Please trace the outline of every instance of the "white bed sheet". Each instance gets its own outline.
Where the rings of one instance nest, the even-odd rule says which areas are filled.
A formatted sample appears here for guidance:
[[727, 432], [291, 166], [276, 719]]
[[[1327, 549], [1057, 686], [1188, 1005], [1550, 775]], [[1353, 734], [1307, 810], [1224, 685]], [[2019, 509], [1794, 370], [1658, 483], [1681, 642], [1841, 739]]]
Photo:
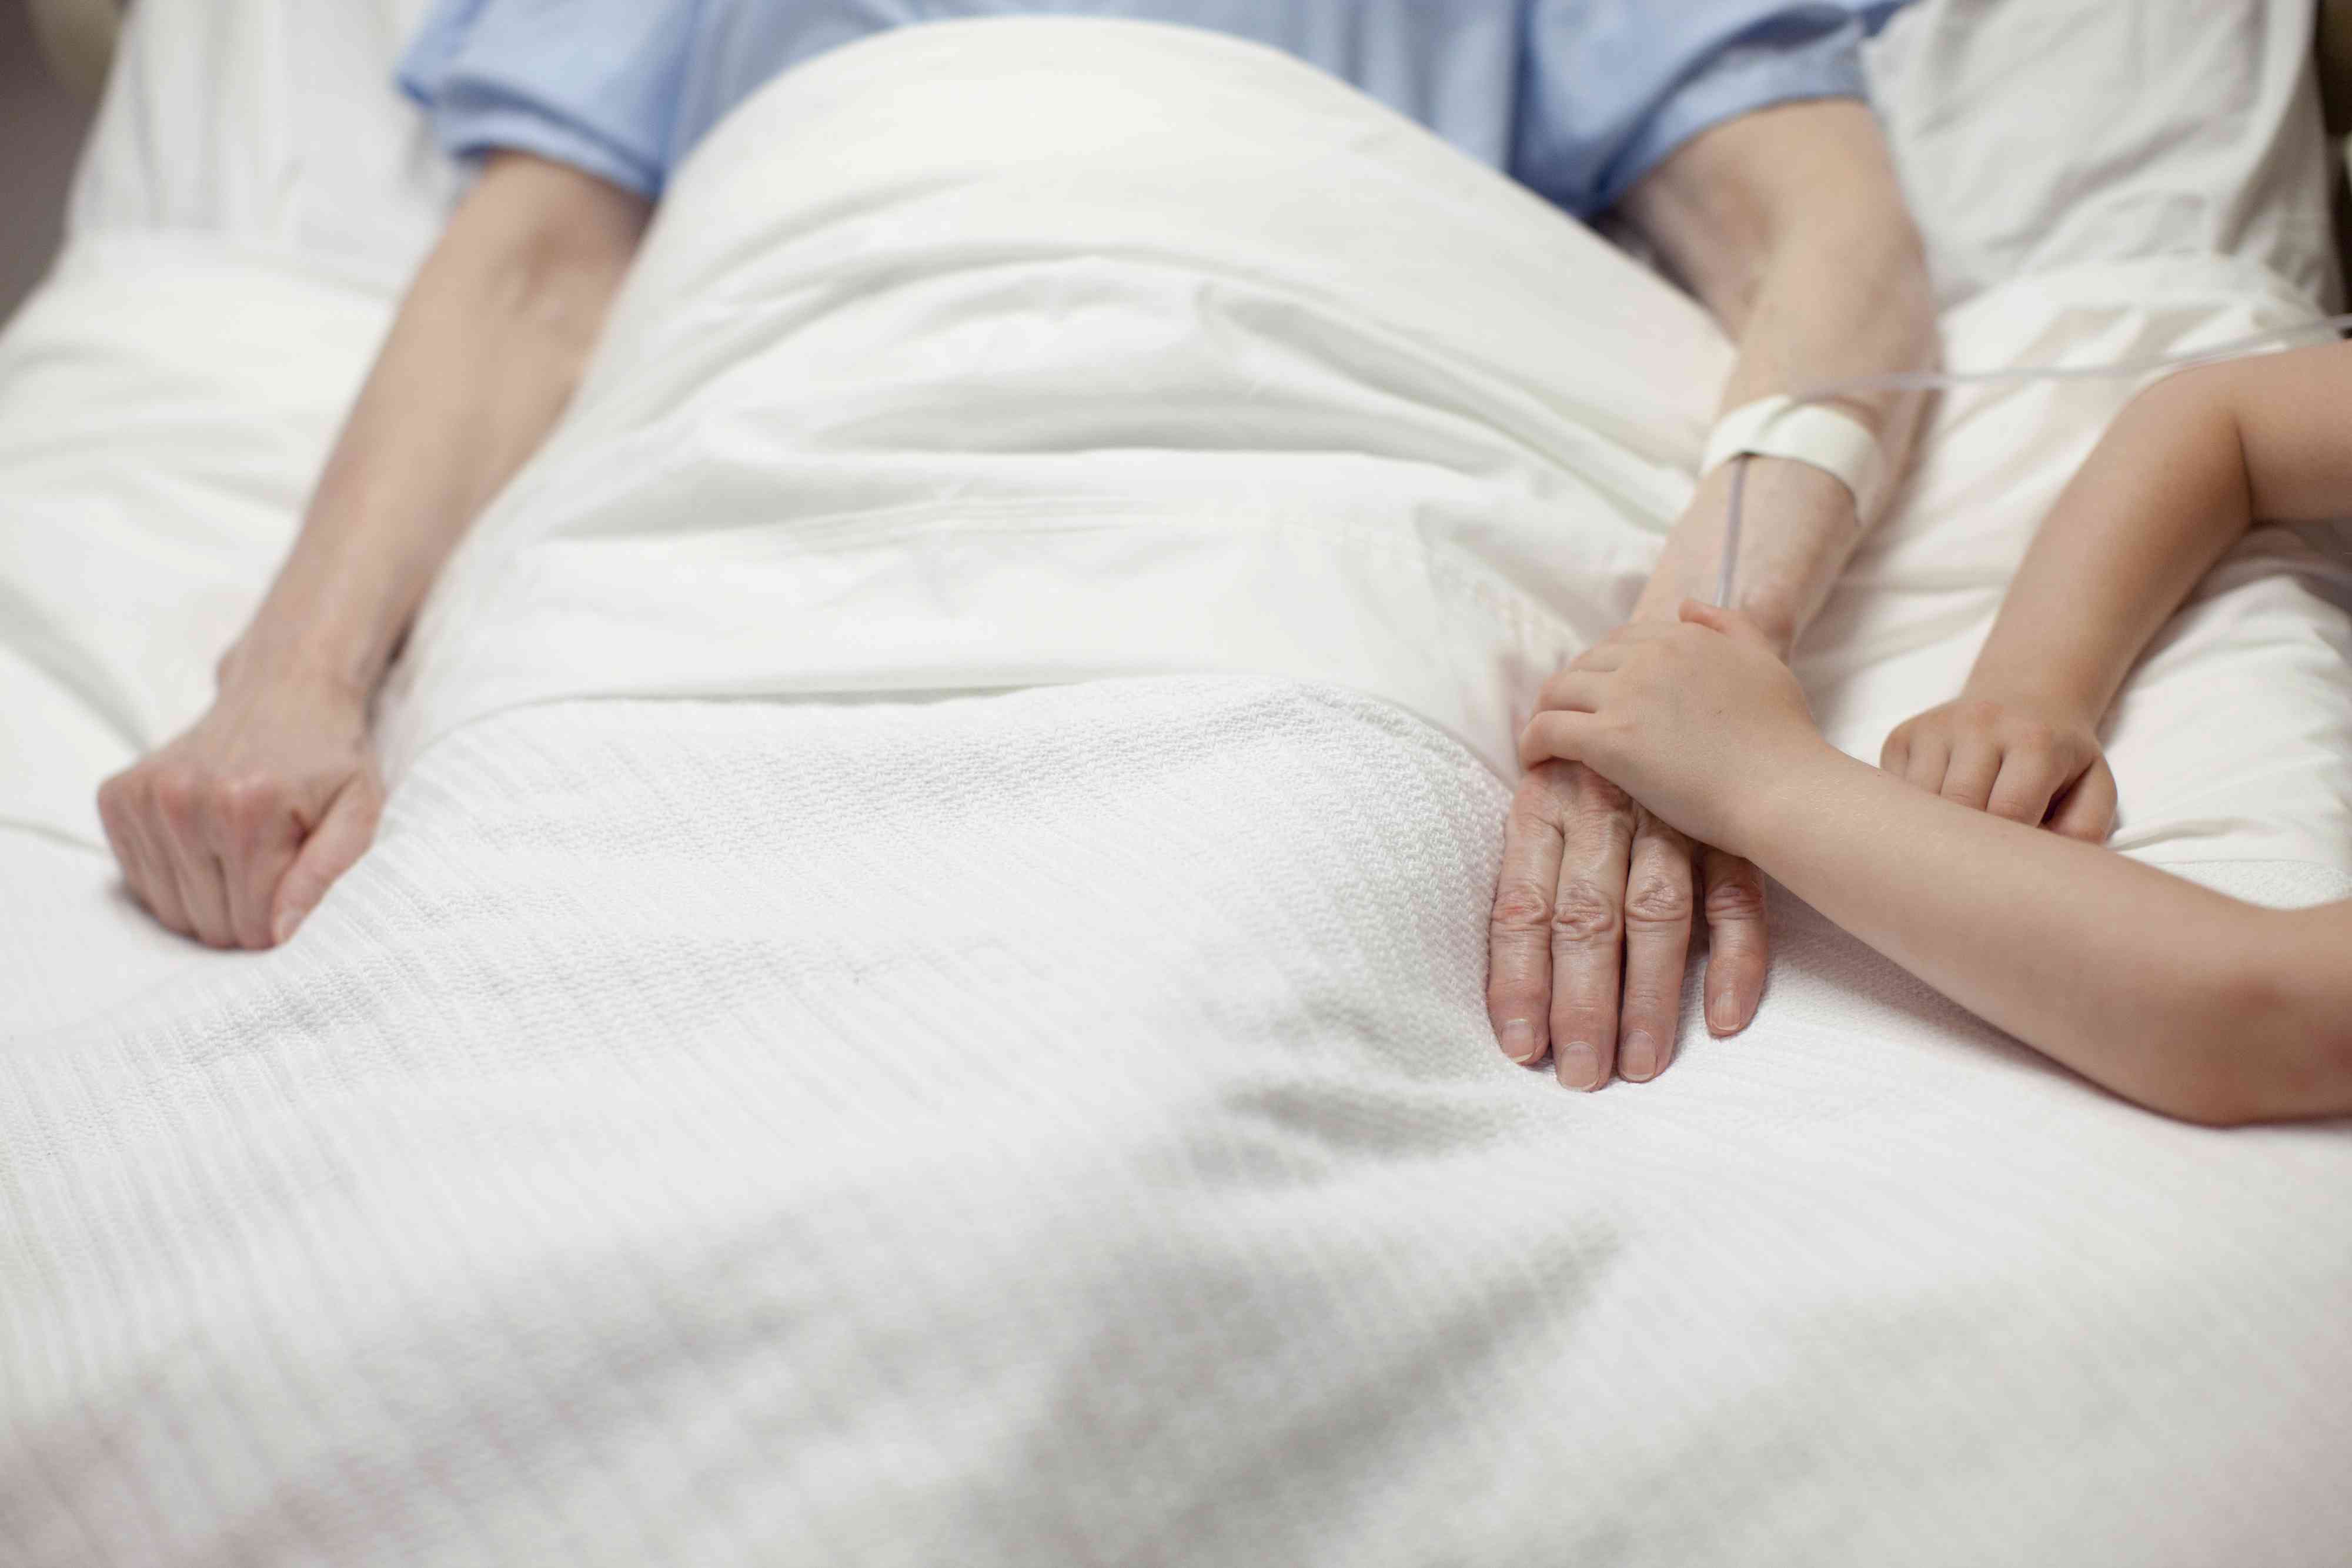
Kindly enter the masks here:
[[[11, 769], [0, 841], [0, 1143], [10, 1151], [0, 1536], [27, 1563], [227, 1561], [1334, 1561], [2327, 1563], [2352, 1525], [2340, 1488], [2352, 1245], [2337, 1204], [2352, 1163], [2342, 1128], [2209, 1134], [2133, 1113], [2007, 1045], [1793, 907], [1766, 1019], [1643, 1091], [1567, 1098], [1497, 1061], [1478, 1016], [1479, 932], [1502, 795], [1478, 712], [1424, 712], [1457, 738], [1342, 687], [1238, 675], [1086, 684], [954, 703], [488, 703], [411, 762], [380, 847], [284, 953], [217, 958], [155, 936], [113, 895], [87, 818], [90, 781], [202, 703], [204, 657], [248, 606], [384, 311], [388, 246], [334, 253], [327, 200], [264, 156], [240, 191], [268, 230], [90, 222], [59, 277], [0, 345], [0, 486]], [[2241, 552], [2139, 674], [2113, 733], [2132, 852], [2273, 903], [2352, 892], [2343, 572], [2275, 534]], [[2025, 532], [2122, 392], [2074, 387], [1955, 400], [1909, 500], [1832, 606], [1806, 668], [1832, 733], [1855, 750], [1964, 668]], [[1970, 354], [2100, 358], [2206, 340], [2308, 307], [2267, 256], [2065, 268], [1969, 303], [1947, 323]], [[1587, 549], [1624, 554], [1669, 511], [1705, 394], [1651, 430], [1541, 457], [1619, 500]], [[1680, 319], [1632, 268], [1592, 274], [1671, 338]], [[250, 6], [246, 39], [296, 37], [295, 11]], [[134, 63], [186, 15], [151, 5]], [[92, 581], [132, 612], [91, 622]], [[354, 131], [362, 162], [409, 156]]]
[[1873, 47], [1869, 63], [1876, 100], [1927, 240], [1942, 298], [1952, 302], [2011, 277], [2086, 261], [2220, 254], [2258, 263], [2331, 308], [2340, 285], [2329, 219], [2329, 152], [2318, 112], [2309, 0], [2214, 0], [2114, 4], [2104, 0], [1928, 0], [1902, 11]]
[[[2262, 265], [2317, 302], [2332, 303], [2339, 288], [2328, 207], [2329, 162], [2311, 64], [2312, 0], [2201, 0], [2196, 4], [2116, 5], [2108, 0], [1913, 0], [1868, 50], [1873, 90], [1928, 246], [1942, 299], [1951, 305], [2012, 276], [2084, 261], [2227, 254]], [[387, 291], [397, 289], [432, 237], [458, 182], [390, 83], [391, 59], [425, 9], [425, 0], [362, 0], [310, 7], [274, 0], [165, 0], [138, 8], [89, 146], [70, 216], [73, 232], [165, 227], [223, 235], [356, 271]]]
[[[1783, 904], [1769, 1010], [1746, 1039], [1698, 1040], [1658, 1084], [1582, 1098], [1501, 1061], [1482, 1021], [1483, 922], [1507, 787], [1461, 748], [1384, 703], [1286, 682], [1220, 675], [1068, 686], [935, 704], [583, 703], [517, 709], [468, 727], [419, 759], [373, 853], [288, 949], [215, 961], [2, 1051], [0, 1560], [29, 1567], [313, 1563], [1395, 1564], [1558, 1562], [1655, 1568], [2061, 1563], [2089, 1568], [2329, 1568], [2351, 1529], [2343, 1132], [2191, 1130], [2087, 1091]], [[30, 845], [64, 863], [0, 906], [47, 936], [95, 936], [77, 851]], [[2239, 891], [2277, 900], [2347, 891], [2308, 869], [2242, 867]]]

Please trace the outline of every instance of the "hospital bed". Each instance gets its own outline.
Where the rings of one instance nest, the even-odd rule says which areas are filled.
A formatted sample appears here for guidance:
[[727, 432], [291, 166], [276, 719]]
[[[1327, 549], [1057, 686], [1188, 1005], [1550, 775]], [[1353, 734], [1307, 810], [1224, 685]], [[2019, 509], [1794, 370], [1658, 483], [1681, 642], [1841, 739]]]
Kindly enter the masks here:
[[[1483, 940], [1516, 715], [1550, 661], [1622, 613], [1695, 464], [1727, 349], [1664, 284], [1428, 140], [1285, 63], [1226, 43], [1066, 23], [1010, 48], [948, 29], [826, 60], [745, 107], [682, 177], [571, 422], [496, 507], [427, 615], [383, 716], [394, 800], [376, 849], [280, 952], [217, 956], [153, 931], [118, 891], [89, 802], [97, 780], [187, 722], [288, 538], [327, 441], [457, 183], [384, 82], [414, 4], [145, 0], [124, 29], [55, 273], [0, 344], [0, 1564], [859, 1562], [2329, 1564], [2352, 1539], [2352, 1130], [2196, 1130], [2122, 1105], [1949, 1007], [1783, 896], [1764, 1014], [1736, 1040], [1692, 1034], [1658, 1083], [1575, 1097], [1501, 1061], [1482, 1018]], [[1873, 79], [1931, 251], [1953, 363], [2092, 362], [2205, 346], [2333, 307], [2338, 287], [2307, 5], [1921, 3], [1874, 46]], [[2125, 799], [2118, 851], [2275, 904], [2352, 896], [2352, 578], [2326, 532], [2271, 529], [2226, 561], [2136, 673], [2107, 735]], [[1832, 737], [1867, 757], [1894, 721], [1956, 689], [2037, 517], [2130, 388], [2076, 383], [1956, 392], [1939, 409], [1917, 474], [1799, 654]], [[1381, 215], [1316, 202], [1304, 170], [1341, 171], [1443, 232], [1333, 251]], [[1136, 194], [1135, 159], [1218, 174]], [[1032, 614], [958, 621], [975, 583]], [[1106, 523], [1155, 497], [1150, 549]], [[1032, 333], [1041, 282], [1077, 329]], [[966, 108], [952, 171], [926, 128]], [[1057, 111], [1085, 110], [1106, 145], [1073, 146]]]

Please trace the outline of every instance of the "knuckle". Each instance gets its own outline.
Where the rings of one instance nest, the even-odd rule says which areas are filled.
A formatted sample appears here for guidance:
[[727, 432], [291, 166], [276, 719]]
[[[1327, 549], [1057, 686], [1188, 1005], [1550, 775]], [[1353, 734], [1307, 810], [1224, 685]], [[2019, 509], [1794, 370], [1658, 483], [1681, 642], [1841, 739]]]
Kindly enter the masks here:
[[[1601, 782], [1601, 788], [1588, 792], [1573, 811], [1570, 821], [1577, 831], [1577, 841], [1612, 850], [1621, 843], [1630, 843], [1634, 831], [1634, 817], [1632, 802], [1617, 787]], [[1614, 731], [1604, 731], [1604, 743]]]
[[[1630, 821], [1631, 800], [1624, 791], [1588, 767], [1575, 766], [1572, 787], [1580, 816], [1586, 819], [1624, 816]], [[1612, 716], [1595, 716], [1595, 727], [1612, 732], [1622, 722]]]
[[1706, 900], [1706, 912], [1711, 924], [1760, 920], [1765, 915], [1767, 898], [1760, 878], [1750, 873], [1721, 877], [1709, 886]]
[[1618, 902], [1596, 883], [1580, 879], [1564, 885], [1552, 911], [1549, 923], [1555, 946], [1585, 948], [1616, 944], [1622, 936], [1622, 915]]
[[1557, 759], [1546, 759], [1528, 768], [1512, 806], [1513, 814], [1524, 821], [1554, 822], [1560, 818], [1564, 804], [1576, 798], [1575, 779], [1580, 770], [1576, 765]]
[[264, 775], [252, 775], [228, 781], [219, 788], [219, 800], [226, 815], [241, 827], [260, 826], [283, 807], [286, 798], [285, 789], [276, 779]]
[[1629, 890], [1625, 909], [1627, 920], [1650, 926], [1688, 923], [1693, 912], [1693, 894], [1686, 879], [1678, 878], [1668, 873], [1654, 873], [1642, 876]]
[[1528, 769], [1507, 809], [1506, 819], [1507, 833], [1518, 834], [1550, 826], [1555, 817], [1552, 795], [1543, 776], [1554, 764], [1545, 763]]
[[204, 795], [203, 781], [191, 772], [174, 768], [157, 772], [152, 780], [152, 795], [157, 810], [166, 821], [176, 827], [184, 826], [194, 819]]
[[1545, 931], [1552, 920], [1551, 904], [1539, 890], [1527, 884], [1500, 888], [1494, 903], [1490, 925], [1495, 933], [1505, 936], [1519, 936]]
[[126, 826], [127, 804], [123, 790], [118, 787], [117, 780], [110, 779], [100, 786], [96, 797], [96, 805], [102, 824], [110, 836], [121, 838]]

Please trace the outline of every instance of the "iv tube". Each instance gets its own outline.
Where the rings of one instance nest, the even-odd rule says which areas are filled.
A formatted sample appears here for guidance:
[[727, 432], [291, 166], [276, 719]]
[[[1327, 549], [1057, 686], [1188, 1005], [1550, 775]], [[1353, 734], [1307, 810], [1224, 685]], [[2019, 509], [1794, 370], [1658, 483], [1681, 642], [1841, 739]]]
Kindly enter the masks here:
[[[1839, 397], [1887, 392], [1943, 391], [1969, 385], [2028, 381], [2127, 379], [2242, 357], [2259, 350], [2325, 333], [2340, 335], [2352, 330], [2352, 312], [2266, 331], [2207, 350], [2179, 355], [2086, 367], [2038, 366], [1963, 371], [1897, 371], [1860, 376], [1814, 386], [1791, 397], [1791, 406], [1801, 406]], [[1722, 564], [1716, 598], [1720, 606], [1730, 608], [1742, 533], [1745, 472], [1750, 455], [1744, 453], [1734, 459], [1727, 502]]]

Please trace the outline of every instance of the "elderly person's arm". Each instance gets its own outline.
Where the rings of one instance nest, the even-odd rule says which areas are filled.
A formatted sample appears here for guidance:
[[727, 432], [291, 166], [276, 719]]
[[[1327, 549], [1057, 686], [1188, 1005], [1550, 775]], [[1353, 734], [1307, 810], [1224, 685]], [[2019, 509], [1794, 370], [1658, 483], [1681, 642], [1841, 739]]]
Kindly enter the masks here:
[[[1491, 934], [1489, 1011], [1499, 1042], [1518, 1061], [1550, 1056], [1564, 1084], [1597, 1089], [1615, 1072], [1641, 1081], [1664, 1070], [1677, 1033], [1686, 958], [1702, 913], [1711, 939], [1703, 1012], [1717, 1035], [1744, 1029], [1762, 998], [1768, 952], [1762, 879], [1748, 861], [1691, 842], [1584, 767], [1552, 761], [1529, 771], [1511, 810]], [[1723, 409], [1849, 376], [1934, 365], [1939, 356], [1921, 241], [1905, 206], [1875, 118], [1861, 100], [1834, 99], [1788, 103], [1742, 116], [1696, 136], [1633, 188], [1618, 209], [1738, 342], [1738, 361], [1720, 402]], [[1748, 463], [1742, 547], [1734, 599], [1784, 653], [1820, 607], [1869, 523], [1843, 481], [1797, 460], [1760, 457]], [[1714, 598], [1727, 501], [1729, 465], [1706, 476], [1671, 536], [1635, 618], [1671, 618], [1685, 597]], [[1846, 399], [1840, 406], [1880, 434], [1885, 473], [1903, 472], [1922, 411], [1916, 396]]]
[[131, 892], [166, 927], [216, 946], [266, 947], [282, 940], [371, 842], [383, 798], [367, 732], [372, 697], [427, 589], [478, 513], [541, 444], [568, 402], [642, 235], [651, 204], [604, 181], [525, 153], [493, 156], [415, 281], [325, 467], [291, 552], [249, 626], [219, 662], [216, 701], [190, 730], [104, 784], [100, 812]]

